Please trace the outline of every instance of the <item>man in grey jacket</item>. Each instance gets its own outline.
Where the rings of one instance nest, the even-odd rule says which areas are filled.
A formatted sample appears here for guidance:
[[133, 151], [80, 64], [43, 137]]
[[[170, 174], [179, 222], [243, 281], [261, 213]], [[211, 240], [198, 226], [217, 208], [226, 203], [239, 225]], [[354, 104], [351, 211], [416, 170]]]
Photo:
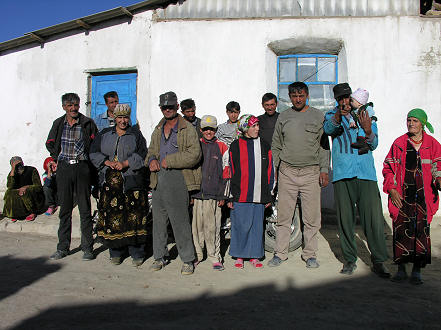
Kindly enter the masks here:
[[294, 107], [281, 113], [277, 121], [272, 141], [272, 151], [274, 159], [274, 164], [277, 169], [279, 193], [278, 210], [278, 221], [276, 229], [276, 241], [273, 258], [267, 264], [272, 267], [278, 266], [287, 259], [291, 229], [292, 220], [296, 205], [298, 195], [300, 194], [304, 227], [303, 235], [304, 241], [302, 256], [307, 268], [319, 268], [317, 260], [318, 240], [317, 234], [321, 226], [321, 218], [320, 187], [325, 187], [328, 183], [329, 153], [329, 144], [327, 138], [323, 133], [323, 114], [320, 110], [310, 107], [306, 103], [309, 96], [308, 86], [302, 82], [295, 82], [288, 86], [289, 97]]

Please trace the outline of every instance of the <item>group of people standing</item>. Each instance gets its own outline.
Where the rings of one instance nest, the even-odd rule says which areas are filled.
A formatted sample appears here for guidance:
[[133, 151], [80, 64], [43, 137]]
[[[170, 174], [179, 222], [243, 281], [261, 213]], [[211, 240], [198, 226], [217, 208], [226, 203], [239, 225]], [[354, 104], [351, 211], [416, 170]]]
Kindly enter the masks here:
[[[60, 205], [57, 249], [50, 259], [58, 260], [68, 255], [70, 247], [72, 210], [76, 203], [79, 207], [81, 226], [81, 246], [84, 260], [94, 260], [90, 195], [92, 186], [99, 187], [97, 238], [109, 248], [111, 264], [119, 265], [128, 253], [137, 267], [145, 260], [145, 245], [147, 241], [148, 189], [152, 189], [153, 235], [153, 271], [162, 270], [169, 262], [167, 226], [171, 223], [178, 253], [183, 262], [181, 273], [188, 276], [204, 258], [204, 248], [214, 270], [224, 270], [220, 250], [220, 230], [222, 213], [227, 207], [231, 212], [231, 237], [229, 253], [235, 260], [235, 268], [243, 268], [246, 260], [255, 268], [262, 268], [264, 212], [278, 197], [278, 215], [274, 255], [268, 262], [268, 266], [277, 267], [287, 260], [292, 220], [297, 200], [301, 199], [304, 244], [301, 256], [307, 268], [318, 268], [318, 235], [321, 225], [321, 188], [328, 186], [330, 155], [332, 155], [334, 191], [341, 247], [345, 261], [340, 273], [350, 275], [356, 270], [357, 252], [354, 229], [358, 212], [371, 254], [373, 272], [382, 277], [391, 276], [384, 264], [388, 257], [384, 233], [384, 220], [372, 153], [378, 145], [378, 131], [372, 102], [368, 102], [369, 93], [361, 88], [353, 92], [347, 83], [336, 84], [333, 89], [337, 106], [326, 114], [308, 105], [309, 89], [303, 82], [294, 82], [287, 88], [293, 108], [277, 113], [277, 97], [269, 92], [262, 97], [263, 116], [240, 115], [240, 104], [232, 100], [226, 105], [227, 122], [218, 125], [216, 117], [209, 115], [197, 119], [195, 102], [190, 98], [179, 103], [175, 92], [160, 94], [159, 105], [163, 117], [153, 131], [148, 148], [138, 125], [130, 122], [131, 106], [119, 103], [117, 92], [108, 92], [104, 97], [108, 110], [94, 121], [79, 112], [79, 96], [71, 92], [62, 96], [62, 106], [66, 114], [55, 120], [49, 133], [46, 145], [51, 157], [47, 162], [49, 184], [56, 171], [56, 201], [50, 200], [47, 213], [52, 214]], [[399, 268], [392, 280], [399, 282], [407, 279], [406, 263], [413, 263], [410, 281], [415, 284], [422, 283], [421, 268], [430, 262], [430, 223], [438, 208], [438, 193], [441, 183], [441, 145], [424, 131], [425, 126], [434, 133], [423, 109], [414, 109], [407, 114], [407, 132], [394, 142], [384, 162], [384, 192], [389, 195], [389, 209], [393, 222], [394, 261]], [[20, 216], [34, 217], [43, 203], [30, 192], [42, 188], [36, 169], [25, 167], [20, 157], [12, 157], [4, 215], [12, 217], [11, 209], [23, 210]], [[330, 153], [329, 135], [333, 141]]]

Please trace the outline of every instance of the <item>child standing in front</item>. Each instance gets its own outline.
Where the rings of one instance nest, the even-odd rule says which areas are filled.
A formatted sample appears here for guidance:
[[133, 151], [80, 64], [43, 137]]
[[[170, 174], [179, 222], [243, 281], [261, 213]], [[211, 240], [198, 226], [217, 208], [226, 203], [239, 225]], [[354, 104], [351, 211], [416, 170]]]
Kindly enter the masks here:
[[207, 115], [202, 117], [200, 125], [200, 130], [203, 136], [200, 140], [203, 157], [202, 164], [202, 179], [201, 190], [191, 197], [194, 199], [192, 228], [193, 240], [197, 256], [196, 265], [203, 259], [203, 249], [205, 244], [208, 258], [212, 263], [213, 269], [220, 271], [224, 269], [220, 254], [220, 237], [221, 215], [221, 207], [225, 204], [227, 186], [230, 178], [229, 161], [228, 148], [226, 144], [218, 140], [215, 136], [217, 128], [217, 119], [213, 116]]
[[230, 167], [232, 172], [230, 200], [228, 205], [231, 209], [231, 237], [229, 254], [236, 259], [235, 268], [243, 268], [245, 258], [256, 268], [262, 268], [263, 266], [259, 259], [264, 256], [263, 230], [265, 208], [271, 205], [273, 191], [275, 183], [273, 160], [270, 146], [259, 138], [259, 127], [258, 118], [250, 114], [241, 116], [238, 122], [239, 138], [230, 145]]

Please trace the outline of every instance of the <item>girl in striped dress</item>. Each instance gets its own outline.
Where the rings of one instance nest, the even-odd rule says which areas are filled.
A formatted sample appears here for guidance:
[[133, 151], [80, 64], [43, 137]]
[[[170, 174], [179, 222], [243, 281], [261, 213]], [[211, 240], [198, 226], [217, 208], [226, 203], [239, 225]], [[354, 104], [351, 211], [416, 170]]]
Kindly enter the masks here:
[[264, 226], [264, 209], [271, 205], [273, 189], [275, 184], [273, 160], [270, 146], [259, 138], [259, 123], [257, 117], [248, 114], [242, 116], [238, 122], [239, 138], [230, 145], [230, 168], [232, 173], [230, 199], [228, 205], [231, 209], [231, 237], [229, 254], [236, 259], [235, 268], [243, 268], [245, 258], [256, 268], [264, 267], [259, 259], [264, 256], [263, 230]]

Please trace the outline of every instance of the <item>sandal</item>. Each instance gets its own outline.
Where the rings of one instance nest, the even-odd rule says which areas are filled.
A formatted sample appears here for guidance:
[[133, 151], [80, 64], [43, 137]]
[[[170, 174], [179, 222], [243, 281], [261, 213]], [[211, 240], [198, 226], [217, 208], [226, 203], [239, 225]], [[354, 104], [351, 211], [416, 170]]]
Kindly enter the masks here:
[[244, 262], [242, 258], [237, 258], [235, 263], [234, 266], [239, 269], [243, 269], [244, 265]]
[[221, 271], [224, 270], [224, 267], [222, 263], [220, 262], [215, 262], [214, 264], [213, 262], [212, 268], [213, 266], [213, 270]]
[[262, 268], [263, 266], [263, 265], [258, 259], [252, 258], [254, 259], [250, 259], [249, 261], [253, 266], [255, 268]]
[[31, 214], [29, 215], [24, 219], [27, 221], [34, 221], [36, 217], [35, 214]]

